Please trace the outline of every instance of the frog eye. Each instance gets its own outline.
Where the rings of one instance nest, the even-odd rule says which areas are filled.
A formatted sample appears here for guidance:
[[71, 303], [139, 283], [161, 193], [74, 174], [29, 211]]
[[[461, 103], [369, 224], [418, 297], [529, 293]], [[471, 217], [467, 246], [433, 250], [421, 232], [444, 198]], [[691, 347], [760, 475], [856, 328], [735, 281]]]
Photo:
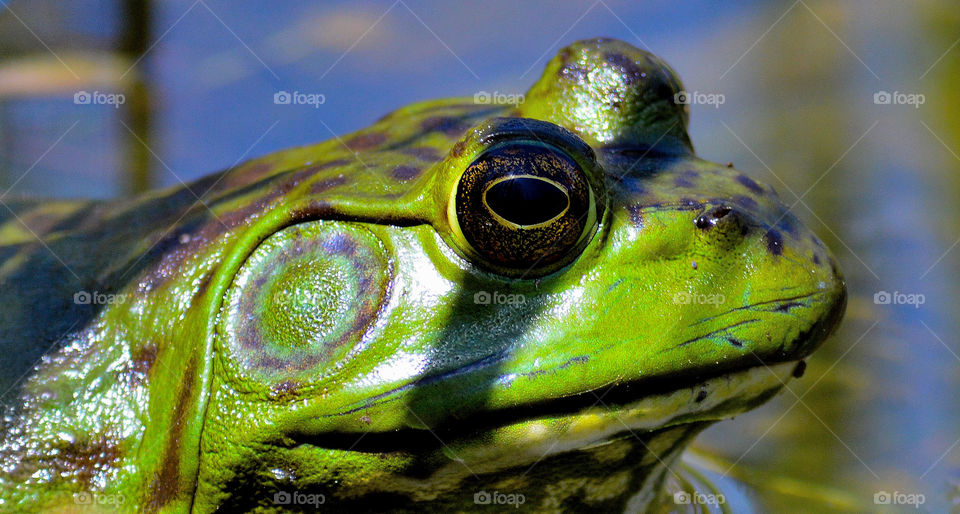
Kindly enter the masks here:
[[453, 197], [455, 222], [467, 246], [465, 253], [480, 260], [482, 264], [508, 275], [535, 276], [559, 267], [569, 262], [593, 232], [597, 222], [596, 200], [587, 175], [576, 159], [558, 147], [538, 141], [521, 141], [503, 142], [480, 154], [465, 170], [459, 180]]

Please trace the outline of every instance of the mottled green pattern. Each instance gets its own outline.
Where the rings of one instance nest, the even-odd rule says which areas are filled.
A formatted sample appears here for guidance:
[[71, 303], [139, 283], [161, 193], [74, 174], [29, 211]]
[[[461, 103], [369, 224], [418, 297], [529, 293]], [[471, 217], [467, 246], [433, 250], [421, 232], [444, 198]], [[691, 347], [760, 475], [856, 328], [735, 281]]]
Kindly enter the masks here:
[[[123, 499], [122, 509], [207, 512], [222, 508], [282, 510], [274, 501], [280, 493], [322, 494], [329, 510], [382, 506], [405, 510], [474, 508], [474, 494], [488, 488], [521, 493], [540, 510], [580, 507], [641, 509], [652, 500], [669, 463], [704, 425], [759, 405], [781, 388], [799, 361], [821, 343], [843, 314], [844, 284], [830, 252], [785, 209], [771, 189], [729, 167], [697, 159], [686, 134], [687, 108], [672, 102], [681, 82], [661, 60], [618, 41], [589, 39], [560, 51], [519, 107], [478, 105], [455, 99], [414, 104], [342, 139], [268, 155], [176, 190], [116, 203], [34, 204], [0, 226], [0, 293], [4, 352], [28, 357], [4, 362], [2, 376], [8, 385], [27, 373], [0, 444], [2, 505], [34, 509], [73, 504], [78, 492]], [[491, 148], [539, 145], [577, 164], [572, 180], [555, 177], [582, 215], [537, 234], [516, 225], [485, 241], [477, 223], [498, 222], [457, 208], [457, 190], [465, 171]], [[72, 296], [80, 290], [122, 295], [119, 302], [77, 305]], [[550, 156], [509, 161], [534, 176]], [[563, 253], [547, 259], [540, 244], [555, 244]], [[509, 259], [483, 245], [501, 244]], [[21, 220], [46, 242], [40, 245]]]

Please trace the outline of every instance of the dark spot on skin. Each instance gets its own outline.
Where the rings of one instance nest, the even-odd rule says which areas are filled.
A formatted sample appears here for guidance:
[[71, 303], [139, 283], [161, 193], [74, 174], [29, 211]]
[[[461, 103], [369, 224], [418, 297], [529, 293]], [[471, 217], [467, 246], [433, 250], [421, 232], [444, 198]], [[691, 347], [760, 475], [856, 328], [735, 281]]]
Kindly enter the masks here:
[[703, 389], [702, 389], [700, 390], [699, 390], [695, 398], [695, 402], [699, 403], [706, 399], [708, 395], [707, 391]]
[[578, 83], [585, 82], [591, 69], [581, 65], [578, 63], [569, 63], [564, 65], [559, 69], [558, 74], [561, 79], [567, 80]]
[[295, 396], [300, 387], [298, 383], [288, 380], [286, 380], [273, 385], [271, 389], [271, 399], [276, 400], [286, 400]]
[[202, 278], [200, 283], [197, 288], [196, 292], [195, 297], [202, 297], [206, 292], [212, 282], [214, 277], [214, 273], [206, 273]]
[[749, 177], [741, 174], [737, 176], [736, 180], [752, 192], [758, 194], [763, 192], [763, 188], [755, 181]]
[[800, 378], [804, 375], [806, 368], [806, 362], [802, 360], [797, 363], [795, 368], [792, 373], [793, 378]]
[[796, 227], [792, 220], [788, 217], [786, 217], [777, 225], [780, 230], [792, 236], [796, 237]]
[[583, 66], [575, 60], [575, 56], [573, 52], [569, 47], [564, 47], [558, 54], [561, 65], [558, 69], [557, 74], [561, 79], [570, 80], [576, 82], [582, 82], [587, 76], [590, 69]]
[[59, 447], [59, 457], [52, 467], [66, 473], [75, 472], [82, 489], [86, 490], [90, 489], [93, 477], [102, 470], [114, 467], [121, 457], [121, 452], [116, 442], [104, 436], [100, 436], [95, 440], [78, 440]]
[[450, 155], [455, 158], [461, 157], [466, 150], [467, 146], [464, 141], [458, 141], [453, 147], [450, 152]]
[[139, 385], [145, 382], [154, 363], [157, 355], [157, 345], [151, 342], [143, 345], [134, 351], [131, 356], [131, 368], [134, 374], [135, 385]]
[[405, 148], [399, 151], [401, 153], [412, 156], [424, 161], [438, 161], [443, 158], [438, 150], [432, 147], [413, 147], [411, 148]]
[[433, 132], [438, 131], [452, 137], [457, 137], [463, 134], [471, 125], [461, 118], [447, 117], [438, 116], [428, 118], [422, 121], [420, 127], [422, 132]]
[[589, 356], [582, 355], [580, 356], [573, 357], [567, 360], [566, 362], [559, 366], [559, 369], [565, 369], [570, 366], [576, 364], [580, 364], [585, 363], [589, 361]]
[[726, 341], [733, 346], [738, 348], [742, 348], [744, 346], [743, 342], [735, 338], [730, 337], [726, 337]]
[[363, 133], [353, 137], [344, 144], [352, 151], [357, 151], [366, 150], [378, 147], [385, 142], [388, 138], [386, 134], [381, 132], [375, 132], [371, 133]]
[[621, 70], [627, 84], [635, 83], [644, 78], [640, 66], [632, 59], [622, 54], [610, 52], [604, 54], [606, 61]]
[[311, 194], [320, 194], [348, 183], [347, 177], [341, 175], [335, 177], [319, 180], [311, 185], [310, 190]]
[[757, 209], [758, 205], [756, 201], [751, 197], [743, 195], [738, 195], [733, 198], [734, 202], [741, 206], [746, 210], [753, 210]]
[[153, 496], [149, 501], [149, 506], [154, 510], [159, 510], [175, 498], [179, 490], [180, 448], [182, 433], [185, 427], [188, 414], [194, 404], [193, 391], [197, 363], [195, 356], [189, 362], [184, 372], [186, 379], [180, 383], [171, 427], [159, 472], [155, 475], [150, 487]]
[[769, 252], [773, 255], [781, 255], [783, 250], [782, 236], [778, 231], [771, 229], [764, 234], [764, 238], [768, 252]]
[[682, 176], [675, 177], [673, 182], [676, 187], [683, 188], [691, 188], [695, 185], [688, 179]]
[[686, 170], [679, 175], [681, 176], [688, 179], [695, 179], [699, 177], [700, 173], [694, 170]]
[[642, 228], [643, 224], [643, 220], [642, 211], [643, 207], [639, 204], [633, 204], [626, 207], [630, 215], [630, 218], [633, 224], [638, 228]]
[[821, 262], [818, 254], [814, 253], [813, 256], [812, 261], [813, 259], [814, 264], [819, 265], [820, 263]]
[[352, 259], [355, 258], [357, 249], [357, 243], [353, 239], [342, 234], [335, 234], [334, 236], [322, 242], [322, 248], [330, 252], [346, 256]]
[[732, 168], [734, 167], [734, 163], [730, 162], [729, 161], [726, 165], [727, 168]]
[[686, 198], [680, 198], [679, 202], [681, 205], [685, 205], [691, 207], [697, 207], [701, 205], [700, 202], [694, 199], [684, 197]]
[[648, 192], [643, 186], [641, 180], [629, 180], [624, 182], [629, 192], [635, 195], [644, 195]]
[[692, 261], [691, 263], [692, 269], [696, 270], [698, 266], [696, 261]]
[[392, 177], [397, 180], [404, 181], [416, 178], [422, 170], [416, 167], [407, 165], [398, 165], [390, 172]]

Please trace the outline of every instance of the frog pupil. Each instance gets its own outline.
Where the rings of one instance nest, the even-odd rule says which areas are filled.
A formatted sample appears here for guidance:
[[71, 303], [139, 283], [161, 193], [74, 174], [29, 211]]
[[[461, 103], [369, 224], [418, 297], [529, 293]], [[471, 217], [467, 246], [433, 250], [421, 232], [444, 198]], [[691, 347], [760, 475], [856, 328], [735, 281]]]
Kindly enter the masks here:
[[500, 181], [487, 189], [485, 193], [486, 205], [496, 214], [506, 220], [521, 226], [535, 225], [547, 222], [562, 214], [569, 204], [569, 200], [566, 191], [551, 182], [532, 177], [517, 177]]

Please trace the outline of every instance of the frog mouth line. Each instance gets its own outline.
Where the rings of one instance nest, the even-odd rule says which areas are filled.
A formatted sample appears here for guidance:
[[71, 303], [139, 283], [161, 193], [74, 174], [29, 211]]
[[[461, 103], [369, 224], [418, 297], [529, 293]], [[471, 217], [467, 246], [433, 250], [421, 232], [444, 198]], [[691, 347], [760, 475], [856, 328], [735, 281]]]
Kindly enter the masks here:
[[[816, 291], [811, 293], [760, 301], [736, 307], [715, 315], [701, 319], [689, 325], [690, 328], [742, 312], [770, 314], [777, 314], [797, 317], [791, 311], [796, 308], [810, 308], [811, 300], [818, 297], [825, 297], [828, 293], [824, 291]], [[728, 334], [729, 330], [756, 323], [765, 321], [758, 317], [739, 321], [704, 334], [689, 338], [669, 348], [668, 352], [705, 339], [720, 337], [735, 347], [745, 347], [744, 343], [737, 338]], [[806, 344], [814, 334], [816, 328], [820, 328], [822, 324], [836, 326], [832, 321], [834, 316], [829, 316], [824, 320], [816, 322], [785, 346], [790, 347]]]
[[[806, 356], [810, 351], [795, 355], [781, 355], [776, 358], [764, 358], [751, 352], [755, 362], [732, 364], [707, 370], [689, 370], [685, 373], [675, 374], [670, 378], [645, 378], [607, 386], [561, 398], [545, 400], [545, 402], [563, 402], [580, 395], [605, 394], [606, 389], [626, 390], [632, 387], [641, 387], [653, 394], [680, 388], [677, 384], [710, 378], [760, 365], [765, 366], [787, 361], [796, 361]], [[504, 351], [466, 364], [458, 368], [422, 378], [376, 395], [361, 403], [345, 406], [342, 410], [322, 416], [334, 417], [351, 415], [381, 404], [400, 400], [400, 395], [413, 389], [455, 379], [490, 366], [500, 365], [509, 355]], [[818, 292], [765, 301], [738, 307], [704, 320], [698, 321], [694, 325], [730, 314], [737, 311], [753, 309], [760, 306], [770, 306], [772, 310], [767, 312], [789, 315], [789, 309], [806, 305], [798, 300], [823, 294]], [[831, 321], [835, 316], [830, 316], [815, 323], [781, 346], [796, 347], [809, 344], [821, 332], [829, 332], [835, 324]], [[758, 319], [750, 319], [736, 323], [713, 332], [690, 339], [665, 350], [669, 351], [693, 342], [742, 325], [762, 321]], [[578, 361], [590, 359], [589, 355], [574, 356], [556, 367], [541, 371], [554, 371], [562, 369]], [[636, 396], [626, 396], [625, 401], [637, 400]], [[613, 343], [597, 351], [602, 351], [619, 343]]]
[[[554, 437], [570, 439], [573, 432], [576, 440], [596, 442], [623, 432], [649, 432], [667, 427], [696, 423], [711, 423], [748, 410], [766, 401], [776, 394], [796, 372], [804, 367], [803, 360], [762, 364], [695, 378], [680, 377], [615, 384], [569, 396], [544, 400], [536, 403], [476, 413], [426, 429], [406, 427], [386, 432], [329, 432], [321, 434], [292, 433], [292, 446], [307, 445], [326, 449], [376, 453], [404, 452], [419, 453], [440, 450], [456, 441], [472, 441], [489, 439], [491, 434], [528, 426], [527, 432], [539, 437]], [[565, 434], [557, 434], [545, 426], [557, 422], [565, 424]]]
[[[791, 375], [798, 376], [806, 364], [802, 360], [833, 331], [844, 309], [846, 296], [842, 295], [837, 307], [780, 347], [793, 348], [792, 352], [761, 355], [751, 352], [741, 360], [705, 369], [693, 369], [666, 377], [649, 377], [613, 384], [571, 395], [487, 411], [479, 410], [460, 417], [453, 416], [429, 428], [409, 426], [381, 432], [341, 431], [318, 433], [303, 432], [290, 434], [294, 445], [304, 444], [330, 449], [378, 453], [400, 451], [420, 452], [445, 447], [444, 441], [469, 439], [544, 419], [563, 420], [594, 419], [605, 416], [616, 421], [617, 431], [648, 431], [674, 424], [716, 421], [751, 409], [767, 400], [782, 388]], [[458, 378], [466, 374], [498, 363], [507, 356], [496, 354], [455, 369], [411, 383], [381, 394], [364, 402], [324, 416], [328, 418], [363, 414], [366, 410], [388, 402], [402, 401], [404, 391]], [[736, 382], [735, 377], [752, 376], [760, 387], [748, 397], [738, 393], [718, 396], [710, 391], [709, 383], [715, 388]], [[739, 307], [730, 312], [760, 306], [782, 315], [790, 315], [788, 311], [798, 305], [798, 299], [821, 294], [817, 292]], [[674, 398], [673, 409], [651, 417], [651, 413], [663, 409], [662, 398]], [[627, 426], [620, 417], [636, 414], [635, 428]], [[645, 427], [648, 417], [654, 421]], [[687, 401], [679, 403], [678, 395]]]

